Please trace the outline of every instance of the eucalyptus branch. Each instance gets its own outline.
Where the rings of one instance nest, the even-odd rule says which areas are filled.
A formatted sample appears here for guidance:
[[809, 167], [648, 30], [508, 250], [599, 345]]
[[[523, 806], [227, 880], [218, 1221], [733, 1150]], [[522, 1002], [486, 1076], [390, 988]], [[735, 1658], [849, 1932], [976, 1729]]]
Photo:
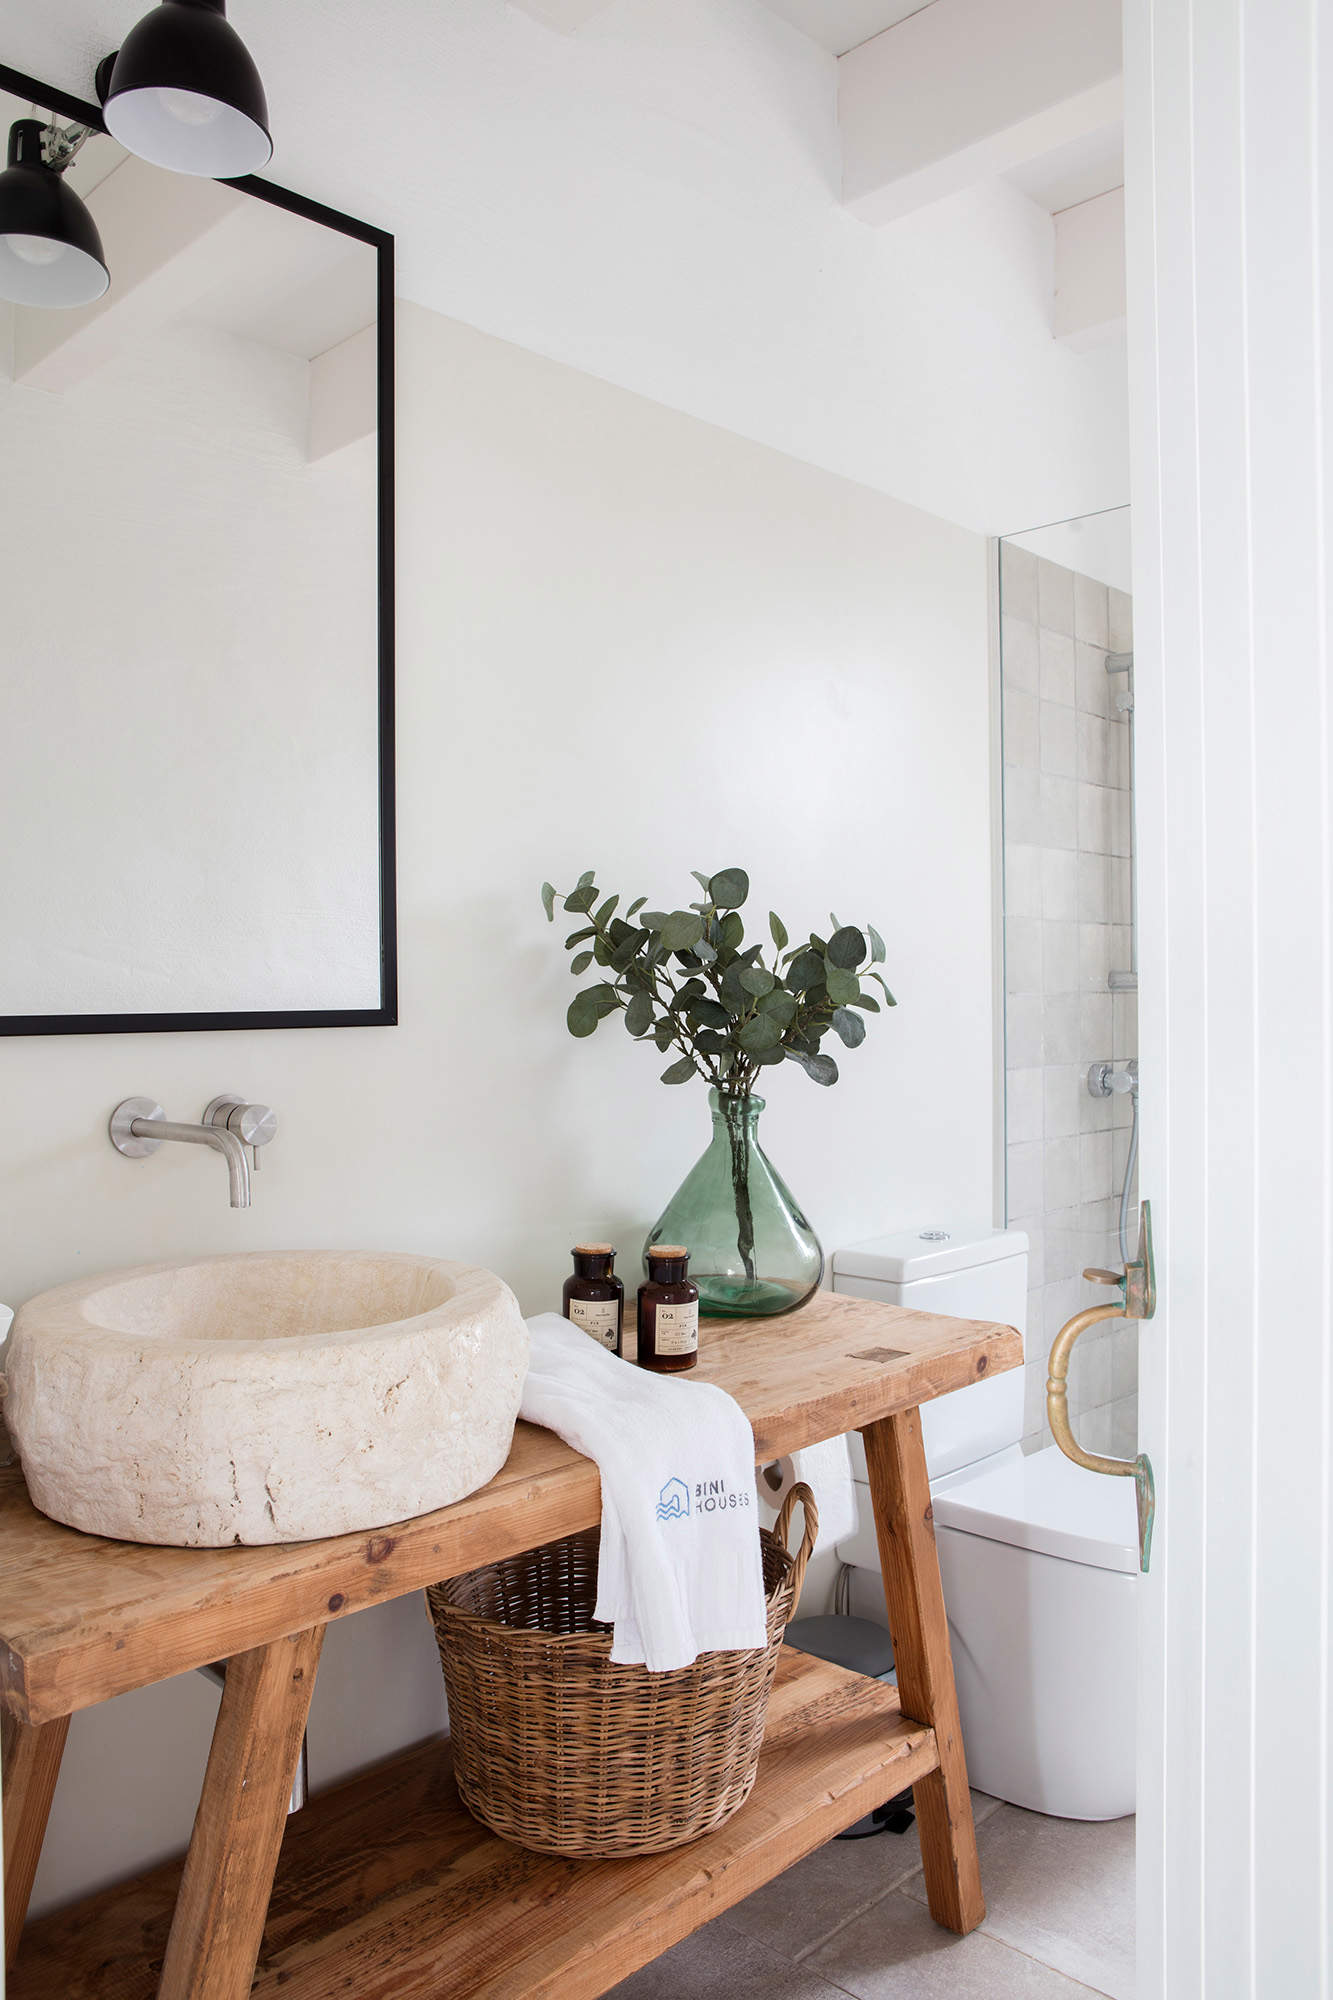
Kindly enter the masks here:
[[620, 917], [618, 894], [600, 901], [594, 871], [588, 870], [565, 895], [544, 883], [541, 900], [551, 922], [557, 905], [583, 922], [565, 941], [576, 978], [595, 963], [608, 976], [576, 992], [566, 1015], [571, 1034], [587, 1038], [610, 1013], [622, 1013], [631, 1037], [681, 1052], [661, 1077], [673, 1085], [700, 1074], [730, 1100], [748, 1100], [761, 1069], [794, 1060], [814, 1081], [827, 1086], [838, 1080], [837, 1064], [819, 1046], [830, 1031], [848, 1048], [857, 1047], [866, 1034], [865, 1014], [879, 1012], [881, 1003], [862, 982], [878, 982], [886, 1006], [896, 1005], [878, 969], [885, 961], [885, 946], [874, 927], [843, 926], [833, 917], [828, 939], [812, 932], [807, 943], [792, 944], [782, 920], [770, 912], [773, 964], [765, 965], [762, 944], [746, 944], [741, 909], [750, 894], [747, 872], [731, 867], [708, 877], [696, 873], [705, 900], [670, 912], [645, 910], [642, 896]]

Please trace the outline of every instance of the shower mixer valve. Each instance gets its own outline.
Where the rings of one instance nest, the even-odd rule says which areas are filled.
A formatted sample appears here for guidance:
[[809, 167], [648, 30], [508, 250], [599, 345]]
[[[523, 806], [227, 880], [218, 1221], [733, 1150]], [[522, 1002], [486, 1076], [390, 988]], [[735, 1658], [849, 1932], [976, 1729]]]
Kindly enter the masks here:
[[1090, 1097], [1103, 1098], [1116, 1094], [1138, 1094], [1138, 1065], [1136, 1060], [1132, 1060], [1119, 1070], [1112, 1062], [1095, 1062], [1090, 1065], [1087, 1074], [1087, 1087]]

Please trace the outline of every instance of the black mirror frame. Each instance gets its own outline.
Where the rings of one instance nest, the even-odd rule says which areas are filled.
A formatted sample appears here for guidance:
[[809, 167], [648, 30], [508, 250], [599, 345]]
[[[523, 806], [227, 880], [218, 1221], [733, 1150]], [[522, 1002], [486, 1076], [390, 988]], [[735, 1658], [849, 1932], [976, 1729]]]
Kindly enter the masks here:
[[[226, 183], [245, 193], [370, 245], [377, 258], [378, 574], [378, 738], [380, 933], [380, 1004], [375, 1008], [166, 1013], [0, 1015], [0, 1036], [111, 1034], [397, 1025], [398, 1017], [395, 773], [394, 376], [394, 237], [389, 233], [252, 174]], [[101, 109], [0, 62], [0, 89], [99, 131], [107, 131]]]

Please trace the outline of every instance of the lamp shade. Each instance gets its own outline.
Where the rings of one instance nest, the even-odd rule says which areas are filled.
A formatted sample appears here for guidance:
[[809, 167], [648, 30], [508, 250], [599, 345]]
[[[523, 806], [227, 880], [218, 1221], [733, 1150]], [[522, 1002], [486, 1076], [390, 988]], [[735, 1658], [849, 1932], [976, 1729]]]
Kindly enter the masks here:
[[98, 71], [105, 121], [110, 134], [137, 156], [169, 170], [219, 179], [233, 178], [261, 169], [272, 156], [266, 98], [256, 65], [225, 15], [225, 0], [161, 0], [133, 29], [118, 52]]
[[42, 156], [43, 125], [37, 119], [24, 119], [11, 126], [7, 167], [0, 175], [0, 297], [28, 306], [73, 307], [91, 303], [106, 291], [111, 281], [98, 231], [87, 207]]

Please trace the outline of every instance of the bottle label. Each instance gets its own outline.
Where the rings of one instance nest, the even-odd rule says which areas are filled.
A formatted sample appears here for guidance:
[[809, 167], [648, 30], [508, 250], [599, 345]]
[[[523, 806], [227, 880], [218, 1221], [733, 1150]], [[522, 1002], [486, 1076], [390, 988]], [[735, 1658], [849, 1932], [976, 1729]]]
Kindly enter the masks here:
[[569, 1305], [569, 1317], [572, 1323], [591, 1336], [609, 1350], [614, 1351], [617, 1345], [619, 1308], [616, 1300], [592, 1301], [572, 1298]]
[[655, 1330], [655, 1343], [657, 1355], [679, 1355], [696, 1352], [698, 1347], [698, 1300], [677, 1304], [658, 1303], [656, 1307]]

